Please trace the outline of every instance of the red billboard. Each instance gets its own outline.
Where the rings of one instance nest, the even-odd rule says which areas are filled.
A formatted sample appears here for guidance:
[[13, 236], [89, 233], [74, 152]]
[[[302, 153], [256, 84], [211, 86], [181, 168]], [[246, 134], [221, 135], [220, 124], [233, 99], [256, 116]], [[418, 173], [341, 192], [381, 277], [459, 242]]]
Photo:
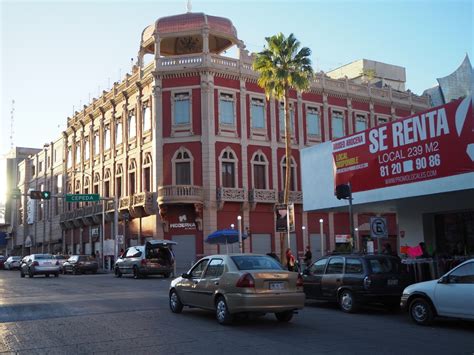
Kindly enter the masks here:
[[474, 171], [474, 119], [471, 96], [423, 112], [382, 125], [333, 141], [332, 145], [335, 185], [351, 183], [352, 191], [357, 192], [411, 183], [466, 173]]

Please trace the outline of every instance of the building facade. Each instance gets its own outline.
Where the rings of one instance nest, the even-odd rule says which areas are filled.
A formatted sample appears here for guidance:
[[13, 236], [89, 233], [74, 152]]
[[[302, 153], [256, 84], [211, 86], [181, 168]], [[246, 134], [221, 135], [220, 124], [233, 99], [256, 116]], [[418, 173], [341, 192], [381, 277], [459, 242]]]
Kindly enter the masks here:
[[[142, 243], [149, 238], [174, 240], [178, 266], [186, 267], [198, 257], [219, 251], [219, 246], [206, 244], [204, 239], [215, 230], [237, 226], [237, 216], [242, 216], [242, 230], [249, 235], [244, 244], [245, 250], [258, 253], [279, 252], [279, 234], [275, 230], [275, 204], [282, 200], [285, 172], [285, 150], [282, 103], [267, 98], [257, 83], [258, 74], [252, 70], [252, 59], [229, 19], [197, 13], [187, 13], [159, 19], [142, 32], [137, 63], [125, 78], [70, 118], [61, 139], [19, 166], [25, 173], [19, 185], [22, 189], [48, 187], [56, 195], [97, 193], [108, 199], [117, 197], [119, 217], [118, 234], [124, 236], [121, 248]], [[303, 214], [299, 152], [302, 148], [349, 134], [423, 110], [429, 105], [427, 98], [404, 92], [354, 83], [347, 79], [334, 80], [319, 72], [314, 79], [308, 92], [291, 92], [290, 100], [292, 128], [291, 201], [295, 203], [295, 231], [291, 236], [291, 246], [301, 254], [308, 242], [318, 252], [320, 234], [326, 237], [328, 249], [335, 247], [334, 234], [348, 232], [349, 224], [347, 213]], [[60, 246], [63, 252], [86, 253], [101, 250], [100, 235], [104, 229], [104, 254], [112, 255], [114, 202], [109, 199], [104, 203], [67, 203], [61, 197], [37, 203], [33, 224], [28, 224], [25, 217], [17, 227], [20, 237], [16, 242], [25, 248], [29, 237], [30, 250], [54, 250]], [[48, 167], [48, 175], [39, 175], [38, 165], [54, 153], [56, 147], [63, 159]], [[237, 49], [237, 58], [222, 56], [231, 46]], [[359, 216], [361, 227], [369, 216]], [[386, 211], [395, 222], [395, 214]], [[396, 221], [392, 231], [396, 235]], [[26, 197], [22, 207], [29, 202]]]

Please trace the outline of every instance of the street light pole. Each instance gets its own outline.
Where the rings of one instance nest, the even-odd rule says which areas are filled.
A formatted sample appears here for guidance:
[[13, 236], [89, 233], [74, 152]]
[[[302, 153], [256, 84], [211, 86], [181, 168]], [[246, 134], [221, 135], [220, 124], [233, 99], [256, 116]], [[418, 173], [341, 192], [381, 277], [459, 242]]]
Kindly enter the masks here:
[[322, 219], [319, 220], [320, 224], [320, 230], [321, 248], [321, 256], [324, 256], [325, 253], [324, 252], [325, 245], [324, 240], [323, 228], [323, 224], [324, 220]]
[[117, 238], [118, 232], [118, 198], [117, 194], [115, 194], [114, 199], [114, 262], [118, 261], [117, 260], [118, 250], [118, 242]]
[[242, 233], [242, 217], [240, 215], [237, 217], [238, 221], [238, 226], [239, 244], [239, 252], [242, 253], [243, 253]]

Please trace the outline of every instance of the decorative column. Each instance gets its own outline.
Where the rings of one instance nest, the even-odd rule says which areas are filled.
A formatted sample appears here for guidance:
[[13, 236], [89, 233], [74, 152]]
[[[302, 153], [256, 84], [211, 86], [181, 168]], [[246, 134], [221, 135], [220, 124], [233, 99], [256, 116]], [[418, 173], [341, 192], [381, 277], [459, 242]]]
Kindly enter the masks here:
[[354, 122], [353, 113], [352, 102], [351, 98], [348, 97], [347, 99], [347, 103], [348, 113], [347, 112], [348, 120], [348, 128], [349, 132], [348, 133], [349, 135], [353, 133], [354, 133]]
[[[155, 71], [152, 92], [151, 112], [152, 118], [152, 146], [153, 144], [152, 153], [152, 190], [157, 195], [159, 187], [163, 185], [163, 134], [162, 136], [163, 128], [162, 105], [162, 79]], [[155, 225], [154, 232], [158, 239], [164, 239], [163, 220], [161, 213], [155, 215]]]
[[328, 95], [325, 93], [323, 93], [323, 106], [324, 126], [324, 141], [329, 141], [330, 139], [331, 134], [330, 133], [329, 114]]

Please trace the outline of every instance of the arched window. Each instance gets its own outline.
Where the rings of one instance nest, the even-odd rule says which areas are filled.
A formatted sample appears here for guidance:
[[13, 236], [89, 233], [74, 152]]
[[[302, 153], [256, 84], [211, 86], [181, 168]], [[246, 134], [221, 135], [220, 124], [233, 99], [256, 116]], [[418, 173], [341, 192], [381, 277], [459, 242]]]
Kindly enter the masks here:
[[153, 190], [151, 190], [152, 182], [152, 176], [151, 174], [152, 170], [152, 165], [151, 154], [147, 153], [145, 157], [143, 164], [143, 182], [142, 187], [143, 191], [149, 192]]
[[122, 195], [122, 175], [123, 173], [122, 164], [118, 164], [116, 169], [115, 180], [116, 184], [115, 185], [115, 189], [117, 198], [120, 198]]
[[84, 194], [89, 194], [90, 188], [90, 179], [89, 177], [85, 177], [84, 182]]
[[173, 165], [173, 185], [192, 185], [192, 156], [189, 151], [182, 147], [175, 153], [172, 161]]
[[[75, 187], [75, 194], [80, 194], [81, 192], [81, 185], [80, 180], [76, 180]], [[79, 203], [75, 203], [74, 206], [74, 208], [79, 208]]]
[[122, 124], [120, 120], [117, 120], [115, 128], [116, 128], [115, 135], [115, 144], [118, 145], [122, 143]]
[[131, 139], [136, 137], [136, 120], [135, 111], [133, 110], [129, 112], [128, 119], [128, 139]]
[[143, 132], [144, 132], [151, 129], [151, 111], [150, 106], [148, 101], [143, 104], [142, 118], [142, 122]]
[[[290, 162], [290, 188], [289, 186], [290, 191], [297, 191], [297, 187], [296, 163], [293, 157], [291, 157]], [[281, 173], [282, 189], [283, 191], [285, 187], [286, 177], [286, 157], [283, 157], [281, 161]]]
[[110, 183], [111, 175], [110, 169], [106, 169], [105, 171], [104, 178], [104, 189], [103, 194], [105, 197], [109, 197], [111, 196], [110, 191], [110, 187], [111, 187]]
[[253, 156], [251, 163], [252, 165], [253, 184], [253, 188], [258, 189], [268, 189], [268, 162], [264, 154], [260, 151]]
[[100, 175], [99, 173], [95, 173], [94, 175], [93, 184], [94, 184], [93, 189], [93, 193], [95, 194], [99, 194]]
[[229, 188], [236, 188], [238, 184], [238, 172], [236, 154], [228, 146], [222, 153], [219, 158], [221, 169], [221, 186]]
[[136, 192], [136, 163], [134, 159], [133, 158], [130, 162], [128, 171], [129, 179], [128, 178], [129, 194], [130, 196], [135, 194]]

